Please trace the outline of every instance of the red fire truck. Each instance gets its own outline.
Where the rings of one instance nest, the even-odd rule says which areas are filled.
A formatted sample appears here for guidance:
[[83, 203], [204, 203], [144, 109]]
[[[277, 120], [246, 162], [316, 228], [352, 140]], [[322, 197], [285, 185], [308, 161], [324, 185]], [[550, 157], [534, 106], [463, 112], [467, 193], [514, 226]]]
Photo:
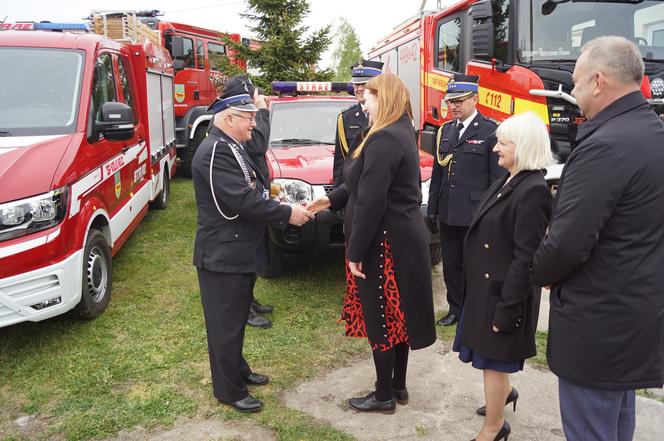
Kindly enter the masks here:
[[0, 210], [0, 327], [26, 321], [40, 321], [74, 309], [79, 318], [91, 319], [102, 313], [109, 302], [112, 284], [112, 256], [116, 254], [147, 213], [148, 207], [163, 209], [168, 204], [169, 182], [175, 171], [175, 138], [173, 98], [173, 63], [167, 51], [148, 41], [140, 45], [124, 44], [88, 32], [85, 24], [21, 23], [22, 31], [0, 30]]
[[570, 92], [573, 87], [571, 76], [582, 45], [595, 37], [605, 35], [622, 35], [634, 41], [642, 53], [646, 68], [642, 91], [660, 117], [664, 117], [664, 2], [653, 0], [592, 0], [464, 0], [436, 12], [422, 12], [403, 23], [371, 49], [368, 57], [385, 62], [385, 70], [398, 74], [406, 83], [411, 91], [413, 109], [419, 109], [416, 121], [420, 129], [422, 149], [433, 151], [437, 129], [449, 116], [443, 96], [448, 81], [454, 73], [465, 73], [480, 76], [479, 105], [481, 113], [502, 121], [513, 114], [528, 111], [536, 112], [549, 126], [552, 140], [552, 149], [563, 162], [573, 147], [577, 125], [584, 120]]
[[[165, 21], [158, 18], [161, 13], [157, 11], [92, 11], [90, 18], [96, 32], [113, 38], [137, 41], [137, 33], [141, 33], [166, 48], [174, 60], [175, 70], [174, 92], [177, 142], [177, 155], [182, 161], [179, 172], [186, 177], [191, 177], [191, 161], [199, 144], [205, 138], [210, 115], [206, 113], [206, 108], [218, 96], [214, 81], [221, 76], [222, 57], [228, 57], [229, 61], [246, 71], [246, 63], [236, 57], [232, 49], [228, 47], [222, 38], [227, 37], [250, 48], [256, 45], [255, 41], [241, 38], [239, 34], [225, 34], [218, 31], [180, 23]], [[141, 23], [152, 31], [153, 36], [148, 35], [141, 27]], [[118, 31], [124, 34], [121, 38], [112, 33]]]

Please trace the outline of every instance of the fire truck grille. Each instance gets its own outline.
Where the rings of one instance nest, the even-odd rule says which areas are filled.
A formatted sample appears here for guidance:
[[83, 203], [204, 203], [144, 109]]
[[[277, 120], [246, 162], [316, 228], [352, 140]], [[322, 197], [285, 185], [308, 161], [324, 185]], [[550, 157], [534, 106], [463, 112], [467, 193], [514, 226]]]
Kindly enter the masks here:
[[[9, 297], [17, 303], [23, 306], [30, 306], [36, 309], [41, 309], [41, 303], [57, 294], [60, 288], [60, 283], [57, 275], [50, 275], [36, 279], [3, 287], [2, 290], [3, 294]], [[14, 310], [0, 303], [0, 322], [4, 321], [17, 314]], [[51, 306], [60, 302], [50, 302], [45, 306]]]
[[334, 188], [334, 186], [332, 185], [323, 185], [324, 190], [326, 194], [331, 192]]

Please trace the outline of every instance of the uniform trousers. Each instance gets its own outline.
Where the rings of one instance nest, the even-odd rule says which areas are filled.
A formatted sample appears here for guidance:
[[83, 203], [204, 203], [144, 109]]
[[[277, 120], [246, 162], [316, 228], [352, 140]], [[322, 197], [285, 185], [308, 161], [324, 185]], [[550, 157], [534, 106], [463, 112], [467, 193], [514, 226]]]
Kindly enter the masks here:
[[468, 230], [468, 226], [451, 226], [441, 222], [440, 227], [440, 239], [442, 255], [443, 275], [447, 293], [447, 301], [449, 305], [449, 313], [459, 317], [461, 308], [463, 280], [463, 246], [465, 237]]
[[589, 388], [576, 385], [559, 378], [559, 390], [560, 406], [563, 428], [567, 441], [632, 441], [635, 429], [635, 390], [609, 390]]
[[256, 273], [222, 273], [198, 268], [197, 270], [207, 334], [209, 357], [214, 397], [223, 402], [234, 402], [247, 397], [248, 393], [245, 381], [252, 372], [242, 353], [245, 329], [253, 294], [253, 289], [256, 278]]

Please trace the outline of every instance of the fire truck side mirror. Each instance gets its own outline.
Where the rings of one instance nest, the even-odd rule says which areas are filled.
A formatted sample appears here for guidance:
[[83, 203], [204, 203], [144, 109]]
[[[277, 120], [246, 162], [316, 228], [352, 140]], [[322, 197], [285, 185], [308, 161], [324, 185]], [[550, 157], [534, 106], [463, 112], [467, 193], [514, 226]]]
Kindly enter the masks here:
[[184, 60], [178, 59], [174, 59], [173, 62], [174, 70], [177, 71], [182, 70], [185, 68], [185, 64]]
[[491, 0], [481, 0], [472, 5], [470, 12], [473, 22], [472, 30], [473, 58], [484, 60], [489, 60], [493, 58], [494, 54], [494, 35], [493, 12], [492, 4]]
[[173, 36], [171, 40], [171, 55], [174, 60], [184, 60], [184, 42], [182, 37]]
[[103, 134], [106, 139], [113, 141], [118, 141], [127, 140], [133, 137], [134, 133], [134, 120], [132, 108], [123, 103], [115, 102], [107, 102], [102, 104], [101, 109], [101, 121], [95, 121], [95, 127], [96, 131]]

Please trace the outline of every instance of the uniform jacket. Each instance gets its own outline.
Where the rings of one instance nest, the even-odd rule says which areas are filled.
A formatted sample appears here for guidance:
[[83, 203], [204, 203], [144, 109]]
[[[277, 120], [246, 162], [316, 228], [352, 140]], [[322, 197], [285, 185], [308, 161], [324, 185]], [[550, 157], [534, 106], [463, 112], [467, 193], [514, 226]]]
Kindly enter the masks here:
[[346, 207], [344, 222], [348, 261], [362, 262], [367, 280], [356, 278], [368, 336], [373, 343], [387, 344], [382, 326], [386, 321], [380, 314], [385, 301], [382, 296], [381, 270], [383, 242], [387, 237], [393, 256], [396, 279], [399, 290], [411, 348], [416, 349], [431, 345], [436, 339], [434, 323], [429, 246], [429, 235], [420, 212], [419, 155], [410, 119], [405, 114], [400, 120], [372, 135], [363, 148], [361, 155], [357, 159], [349, 158], [345, 164], [346, 183], [328, 194], [334, 211]]
[[581, 386], [604, 389], [660, 388], [664, 379], [664, 204], [664, 124], [647, 104], [640, 91], [636, 91], [617, 100], [579, 127], [576, 147], [568, 158], [560, 179], [549, 231], [532, 262], [532, 278], [537, 285], [552, 285], [547, 356], [551, 370], [561, 378]]
[[[239, 150], [248, 167], [250, 175], [255, 179], [253, 188], [247, 182], [238, 162], [228, 145], [236, 142], [215, 126], [206, 138], [199, 146], [192, 162], [192, 175], [198, 212], [198, 226], [195, 239], [193, 263], [197, 268], [220, 272], [237, 273], [255, 272], [261, 269], [260, 264], [266, 261], [266, 249], [265, 226], [269, 224], [277, 228], [286, 229], [292, 208], [269, 199], [263, 199], [262, 192], [268, 185], [245, 150], [239, 146]], [[211, 187], [222, 212], [229, 217], [239, 215], [236, 219], [228, 220], [219, 213], [213, 199]], [[212, 160], [212, 188], [210, 180], [210, 164]], [[215, 141], [217, 145], [214, 158], [212, 152]]]
[[[496, 179], [505, 175], [506, 171], [498, 166], [498, 157], [492, 150], [496, 142], [495, 133], [497, 126], [494, 121], [486, 118], [478, 112], [459, 140], [455, 142], [457, 138], [456, 119], [441, 126], [441, 136], [436, 159], [433, 166], [428, 203], [428, 214], [438, 214], [440, 222], [452, 226], [469, 226], [473, 213], [483, 194]], [[448, 165], [444, 167], [439, 162], [449, 154], [453, 155]]]
[[[541, 290], [531, 284], [529, 276], [530, 262], [542, 239], [551, 213], [551, 196], [542, 171], [520, 171], [506, 184], [507, 176], [496, 181], [485, 194], [480, 203], [467, 233], [464, 248], [464, 269], [463, 326], [459, 335], [463, 344], [488, 358], [507, 362], [520, 360], [535, 355], [536, 351], [534, 336], [537, 324]], [[502, 332], [496, 333], [491, 329], [494, 324]]]
[[252, 131], [252, 140], [242, 144], [247, 152], [260, 171], [266, 182], [269, 182], [270, 178], [266, 158], [265, 156], [268, 149], [270, 132], [269, 115], [269, 111], [265, 109], [260, 109], [256, 114], [256, 126]]
[[[343, 173], [343, 169], [345, 158], [351, 154], [359, 143], [359, 135], [368, 125], [368, 120], [362, 109], [361, 104], [358, 103], [339, 113], [335, 141], [335, 146], [333, 172], [333, 180], [335, 188], [339, 186], [344, 182]], [[339, 124], [343, 126], [343, 136], [340, 136]]]

